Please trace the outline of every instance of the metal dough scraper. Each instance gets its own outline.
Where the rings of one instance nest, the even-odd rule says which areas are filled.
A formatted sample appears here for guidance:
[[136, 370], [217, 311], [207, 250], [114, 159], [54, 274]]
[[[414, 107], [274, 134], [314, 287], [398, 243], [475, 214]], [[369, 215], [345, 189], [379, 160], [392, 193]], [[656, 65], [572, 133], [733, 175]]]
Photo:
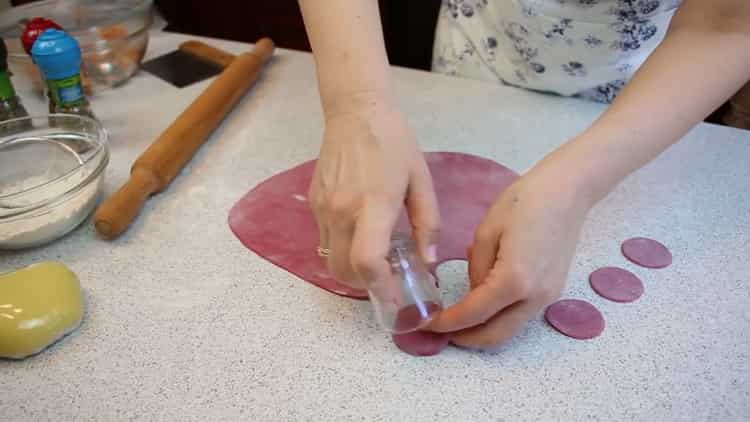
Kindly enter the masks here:
[[181, 44], [177, 50], [152, 59], [142, 64], [142, 69], [175, 86], [181, 88], [199, 82], [217, 75], [232, 62], [235, 56], [199, 41], [191, 40]]

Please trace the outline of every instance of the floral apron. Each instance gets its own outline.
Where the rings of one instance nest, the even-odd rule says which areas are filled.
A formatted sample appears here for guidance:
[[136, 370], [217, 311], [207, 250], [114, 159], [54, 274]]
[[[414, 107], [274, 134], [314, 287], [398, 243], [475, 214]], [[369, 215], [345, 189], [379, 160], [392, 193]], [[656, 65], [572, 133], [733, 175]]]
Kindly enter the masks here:
[[444, 0], [439, 15], [434, 46], [432, 70], [436, 72], [463, 77], [504, 83], [524, 88], [567, 96], [577, 96], [605, 103], [611, 102], [623, 86], [662, 40], [680, 0]]

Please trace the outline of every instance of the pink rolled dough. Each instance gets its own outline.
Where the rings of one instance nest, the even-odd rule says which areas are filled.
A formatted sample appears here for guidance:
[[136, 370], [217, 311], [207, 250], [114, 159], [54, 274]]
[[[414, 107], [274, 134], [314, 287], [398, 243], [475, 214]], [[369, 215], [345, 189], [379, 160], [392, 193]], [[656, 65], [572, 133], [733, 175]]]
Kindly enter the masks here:
[[621, 249], [623, 254], [627, 259], [636, 264], [648, 268], [659, 269], [667, 267], [672, 264], [672, 254], [663, 244], [655, 240], [641, 237], [637, 237], [626, 240], [622, 245]]
[[[333, 279], [328, 272], [325, 260], [317, 255], [318, 230], [307, 201], [307, 194], [316, 161], [309, 161], [264, 181], [250, 191], [234, 205], [229, 214], [229, 224], [233, 232], [246, 247], [276, 265], [319, 287], [339, 295], [360, 299], [367, 299], [366, 291], [351, 288]], [[465, 251], [472, 241], [475, 229], [498, 194], [518, 177], [515, 172], [493, 161], [469, 154], [445, 152], [433, 152], [424, 154], [434, 181], [442, 218], [442, 234], [438, 249], [438, 262], [454, 259], [466, 259]], [[403, 216], [398, 225], [401, 229], [408, 228], [408, 220]]]
[[545, 318], [550, 325], [556, 330], [565, 335], [577, 339], [590, 339], [598, 336], [604, 331], [605, 323], [602, 314], [591, 304], [585, 301], [577, 299], [566, 299], [555, 302], [545, 310]]
[[591, 273], [588, 279], [593, 290], [601, 296], [610, 300], [623, 303], [635, 301], [643, 294], [644, 290], [643, 282], [634, 274], [624, 269], [615, 267], [603, 267]]

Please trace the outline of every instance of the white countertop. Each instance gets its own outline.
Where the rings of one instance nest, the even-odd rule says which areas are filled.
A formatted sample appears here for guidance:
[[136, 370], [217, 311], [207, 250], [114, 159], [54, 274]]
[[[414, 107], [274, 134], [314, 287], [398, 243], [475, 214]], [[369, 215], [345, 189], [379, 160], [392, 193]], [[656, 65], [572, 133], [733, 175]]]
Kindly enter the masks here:
[[[334, 296], [283, 271], [247, 250], [231, 233], [226, 220], [230, 207], [256, 183], [316, 155], [323, 126], [311, 55], [280, 49], [261, 80], [165, 193], [153, 198], [130, 231], [113, 243], [97, 239], [90, 223], [48, 247], [17, 253], [0, 253], [0, 273], [45, 259], [61, 260], [79, 274], [88, 308], [82, 328], [47, 351], [26, 361], [0, 361], [0, 414], [2, 420], [316, 420], [408, 421], [543, 420], [746, 420], [750, 415], [750, 163], [750, 132], [702, 124], [677, 145], [622, 184], [592, 212], [573, 263], [565, 296], [588, 299], [602, 311], [608, 324], [601, 337], [579, 342], [556, 333], [537, 317], [518, 337], [495, 353], [479, 353], [450, 348], [433, 358], [415, 358], [399, 351], [373, 321], [368, 303]], [[403, 69], [394, 70], [403, 107], [425, 149], [469, 152], [491, 158], [521, 172], [586, 126], [604, 109], [601, 105]], [[209, 82], [179, 90], [143, 72], [125, 86], [94, 98], [92, 106], [111, 133], [106, 189], [109, 193], [124, 183], [133, 160]], [[620, 265], [636, 273], [645, 282], [645, 296], [632, 304], [617, 304], [596, 296], [587, 283], [588, 273], [604, 265]], [[619, 252], [620, 242], [636, 234], [652, 237], [667, 244], [675, 256], [672, 267], [648, 271], [627, 263]], [[447, 263], [438, 272], [454, 299], [466, 277], [464, 263]], [[186, 37], [161, 32], [152, 39], [149, 58], [171, 50]], [[237, 43], [212, 41], [235, 53], [247, 48]], [[43, 112], [44, 104], [26, 103], [30, 109]]]

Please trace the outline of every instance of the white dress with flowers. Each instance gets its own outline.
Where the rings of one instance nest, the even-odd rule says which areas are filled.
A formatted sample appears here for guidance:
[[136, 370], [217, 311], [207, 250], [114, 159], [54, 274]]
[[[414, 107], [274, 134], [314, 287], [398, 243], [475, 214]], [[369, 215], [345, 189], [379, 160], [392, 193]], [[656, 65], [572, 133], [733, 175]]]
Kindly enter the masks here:
[[680, 0], [444, 0], [438, 19], [433, 56], [433, 71], [462, 77], [500, 82], [529, 89], [569, 96], [577, 96], [601, 102], [611, 102], [622, 87], [662, 40]]

